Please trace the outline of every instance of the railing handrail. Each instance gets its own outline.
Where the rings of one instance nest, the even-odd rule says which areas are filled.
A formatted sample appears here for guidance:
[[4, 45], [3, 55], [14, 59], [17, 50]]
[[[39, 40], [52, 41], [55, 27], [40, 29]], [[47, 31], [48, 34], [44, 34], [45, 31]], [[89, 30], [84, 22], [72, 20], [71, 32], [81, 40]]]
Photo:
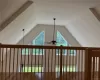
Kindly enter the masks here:
[[85, 50], [89, 47], [80, 47], [68, 46], [55, 46], [47, 45], [49, 46], [45, 45], [41, 46], [42, 45], [21, 45], [9, 44], [2, 44], [1, 43], [0, 48], [34, 48], [47, 49], [62, 49], [60, 48], [65, 49], [74, 49], [81, 50]]

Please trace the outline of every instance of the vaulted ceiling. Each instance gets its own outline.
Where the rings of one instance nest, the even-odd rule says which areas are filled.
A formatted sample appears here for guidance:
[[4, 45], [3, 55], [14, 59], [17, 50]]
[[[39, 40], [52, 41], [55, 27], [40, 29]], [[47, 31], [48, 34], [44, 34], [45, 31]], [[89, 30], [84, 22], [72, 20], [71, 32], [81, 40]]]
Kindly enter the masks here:
[[[19, 40], [20, 40], [22, 36], [20, 36], [21, 32], [21, 29], [25, 28], [27, 29], [26, 34], [33, 28], [34, 28], [36, 24], [44, 24], [49, 25], [53, 24], [53, 20], [52, 19], [53, 17], [57, 18], [56, 23], [56, 25], [64, 25], [69, 31], [76, 39], [82, 46], [88, 46], [99, 47], [100, 45], [100, 36], [99, 38], [100, 30], [100, 23], [89, 9], [90, 8], [96, 7], [100, 5], [100, 1], [98, 0], [65, 0], [31, 0], [35, 2], [25, 11], [16, 19], [10, 24], [4, 30], [0, 32], [0, 37], [3, 39], [0, 39], [0, 42], [7, 43], [13, 43], [15, 42], [10, 40], [15, 39], [15, 35], [16, 35], [16, 39], [17, 41], [15, 43]], [[8, 8], [9, 7], [4, 6], [0, 6], [1, 13], [3, 16], [0, 16], [1, 17], [3, 17], [4, 16], [5, 18], [0, 18], [2, 24], [2, 20], [5, 20], [6, 18], [5, 15], [7, 15], [6, 12], [7, 13], [6, 11], [8, 11], [10, 16], [13, 13], [13, 11], [18, 9], [22, 4], [26, 2], [26, 0], [17, 0], [17, 2], [13, 3], [13, 5], [9, 5], [10, 7]], [[9, 40], [6, 40], [6, 37], [3, 36], [7, 36], [8, 39], [10, 35], [16, 31], [19, 33], [14, 35], [12, 35], [12, 39], [11, 36]], [[2, 4], [6, 3], [7, 2], [2, 2]], [[5, 10], [5, 12], [3, 12], [4, 10], [2, 9], [6, 9]], [[14, 7], [13, 10], [11, 7]], [[16, 8], [15, 6], [14, 4], [16, 4]], [[16, 1], [14, 0], [13, 0], [13, 2]], [[7, 32], [4, 34], [2, 33]], [[12, 0], [7, 0], [10, 1]], [[20, 2], [20, 6], [19, 4]], [[11, 14], [10, 13], [11, 11]]]
[[58, 2], [64, 2], [62, 1], [67, 2], [78, 2], [76, 1], [81, 2], [89, 2], [87, 1], [91, 2], [94, 1], [95, 2], [100, 0], [33, 0], [31, 1], [38, 2], [45, 2], [43, 1], [48, 2], [48, 1], [52, 2], [52, 1], [57, 3]]

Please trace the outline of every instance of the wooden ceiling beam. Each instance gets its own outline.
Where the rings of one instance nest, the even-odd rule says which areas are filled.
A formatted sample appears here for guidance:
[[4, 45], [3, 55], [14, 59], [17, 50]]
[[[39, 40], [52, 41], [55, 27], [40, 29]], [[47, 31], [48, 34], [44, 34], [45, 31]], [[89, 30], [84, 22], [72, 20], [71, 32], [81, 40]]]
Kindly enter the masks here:
[[95, 8], [90, 8], [90, 11], [94, 14], [96, 18], [100, 21], [100, 16], [96, 10]]
[[0, 25], [0, 31], [1, 31], [9, 24], [14, 20], [23, 12], [34, 2], [32, 1], [27, 1], [26, 3], [21, 6], [23, 7], [21, 7], [14, 13], [7, 19]]

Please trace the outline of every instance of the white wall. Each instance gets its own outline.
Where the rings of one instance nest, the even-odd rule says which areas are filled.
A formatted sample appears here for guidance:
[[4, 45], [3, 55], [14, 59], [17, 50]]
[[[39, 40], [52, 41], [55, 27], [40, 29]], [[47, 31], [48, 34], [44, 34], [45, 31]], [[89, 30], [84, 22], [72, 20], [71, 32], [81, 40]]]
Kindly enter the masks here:
[[[45, 31], [45, 42], [49, 42], [53, 40], [53, 25], [47, 25], [39, 24], [35, 26], [24, 38], [24, 44], [26, 44], [26, 45], [32, 42], [32, 40], [34, 40], [37, 35], [40, 35], [38, 34], [42, 31]], [[65, 27], [66, 26], [62, 26], [56, 25], [56, 32], [54, 33], [56, 34], [57, 30], [60, 31], [63, 36], [66, 40], [66, 42], [67, 40], [69, 44], [73, 46], [81, 46], [77, 41], [70, 33]], [[23, 40], [22, 39], [17, 43], [19, 44], [23, 44]], [[56, 39], [56, 35], [55, 35], [55, 39]]]
[[0, 32], [0, 42], [5, 44], [9, 43], [7, 44], [14, 44], [18, 43], [20, 39], [22, 39], [23, 34], [22, 29], [25, 29], [25, 34], [26, 34], [36, 25], [35, 21], [34, 8], [34, 4], [33, 4], [29, 7], [19, 16], [12, 22], [3, 30]]
[[99, 37], [100, 31], [100, 23], [88, 8], [87, 10], [85, 10], [83, 14], [80, 16], [75, 16], [77, 17], [72, 20], [70, 20], [66, 26], [66, 27], [72, 34], [82, 46], [91, 47], [100, 47], [100, 35]]

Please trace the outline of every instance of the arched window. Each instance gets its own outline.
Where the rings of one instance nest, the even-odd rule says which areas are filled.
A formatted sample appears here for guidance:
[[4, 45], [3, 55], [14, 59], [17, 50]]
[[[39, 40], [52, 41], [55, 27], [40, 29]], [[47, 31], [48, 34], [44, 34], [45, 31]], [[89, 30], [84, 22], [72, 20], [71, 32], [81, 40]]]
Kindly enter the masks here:
[[44, 45], [45, 35], [44, 31], [40, 32], [40, 33], [32, 42], [33, 45]]
[[64, 46], [68, 46], [68, 43], [59, 31], [57, 31], [57, 36], [56, 41], [57, 39], [57, 44], [56, 45], [58, 46], [63, 45]]
[[[43, 31], [39, 33], [40, 34], [36, 36], [34, 40], [32, 40], [31, 45], [44, 45], [45, 39], [45, 32]], [[57, 43], [56, 46], [61, 46], [59, 45], [66, 46], [71, 46], [67, 41], [58, 30], [56, 33], [56, 39]], [[44, 50], [42, 49], [36, 49], [30, 50], [32, 49], [28, 50], [30, 49], [23, 49], [22, 51], [22, 55], [29, 55], [30, 53], [34, 55], [43, 55], [44, 54]], [[76, 50], [75, 52], [75, 50], [71, 50], [69, 51], [71, 55], [75, 55]], [[67, 50], [63, 50], [63, 55], [67, 55], [68, 50], [67, 52]], [[56, 49], [56, 54], [59, 55], [61, 55], [58, 53], [61, 53], [57, 50]], [[30, 44], [29, 43], [29, 45], [30, 45]]]
[[[32, 45], [44, 45], [45, 38], [45, 34], [43, 30], [32, 42]], [[32, 52], [33, 55], [43, 55], [44, 51], [43, 49], [33, 49]]]
[[[62, 46], [60, 45], [65, 46], [71, 46], [67, 41], [58, 30], [57, 33], [56, 39], [57, 43], [56, 46]], [[63, 50], [63, 55], [67, 55], [67, 52], [70, 52], [70, 55], [75, 55], [76, 53], [75, 52], [77, 51], [73, 50], [67, 51], [68, 50]], [[57, 55], [60, 55], [60, 53], [57, 49], [56, 51]]]
[[[28, 45], [44, 45], [45, 37], [45, 32], [43, 30], [42, 33], [41, 31], [37, 37], [36, 35], [36, 38], [31, 42], [32, 43]], [[30, 53], [34, 55], [43, 55], [44, 51], [43, 49], [32, 49], [34, 50], [30, 49], [27, 48], [22, 50], [22, 55], [29, 55]]]

